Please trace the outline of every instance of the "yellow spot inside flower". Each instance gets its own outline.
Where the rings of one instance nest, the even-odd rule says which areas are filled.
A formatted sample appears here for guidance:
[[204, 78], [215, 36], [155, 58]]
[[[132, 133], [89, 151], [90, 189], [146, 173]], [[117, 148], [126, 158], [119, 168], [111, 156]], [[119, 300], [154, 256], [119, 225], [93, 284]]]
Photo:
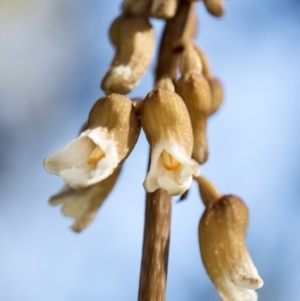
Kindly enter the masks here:
[[163, 150], [161, 154], [164, 166], [167, 170], [174, 170], [180, 166], [181, 164], [170, 154], [167, 151]]
[[96, 146], [92, 152], [88, 160], [88, 163], [91, 164], [96, 163], [104, 157], [105, 157], [105, 154], [103, 150], [98, 146]]

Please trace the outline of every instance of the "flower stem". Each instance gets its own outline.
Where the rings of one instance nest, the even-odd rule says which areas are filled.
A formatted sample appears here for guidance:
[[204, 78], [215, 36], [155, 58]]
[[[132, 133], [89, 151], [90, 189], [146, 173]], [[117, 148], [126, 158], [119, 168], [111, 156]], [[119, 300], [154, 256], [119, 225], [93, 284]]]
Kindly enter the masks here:
[[[143, 252], [141, 266], [138, 301], [165, 301], [169, 250], [172, 197], [164, 190], [159, 189], [152, 193], [147, 193], [144, 231]], [[172, 49], [174, 42], [180, 39], [192, 38], [196, 30], [196, 22], [193, 10], [194, 5], [181, 0], [175, 17], [167, 21], [161, 42], [156, 72], [156, 82], [162, 77], [166, 76], [174, 80], [176, 76], [178, 60], [178, 54]]]
[[168, 260], [170, 233], [171, 207], [171, 196], [167, 194], [164, 190], [159, 189], [152, 193], [148, 193], [146, 199], [146, 210], [144, 234], [143, 252], [140, 279], [140, 284], [138, 298], [139, 301], [165, 301]]

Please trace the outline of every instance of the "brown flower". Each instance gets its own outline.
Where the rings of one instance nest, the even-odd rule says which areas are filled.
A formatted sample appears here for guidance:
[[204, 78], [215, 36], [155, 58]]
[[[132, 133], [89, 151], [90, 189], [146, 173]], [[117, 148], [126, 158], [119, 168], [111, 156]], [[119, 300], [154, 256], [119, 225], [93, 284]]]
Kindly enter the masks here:
[[44, 166], [48, 173], [61, 176], [66, 183], [75, 189], [82, 188], [98, 183], [112, 174], [123, 162], [131, 152], [137, 141], [140, 131], [140, 125], [139, 120], [135, 113], [131, 100], [122, 95], [116, 94], [112, 94], [98, 100], [90, 111], [87, 127], [76, 139], [72, 141], [63, 149], [45, 159]]
[[248, 209], [241, 199], [235, 196], [231, 195], [222, 196], [213, 185], [203, 178], [200, 177], [195, 179], [198, 181], [202, 199], [206, 207], [206, 209], [200, 221], [199, 228], [199, 235], [200, 249], [203, 263], [210, 278], [216, 287], [223, 301], [254, 301], [258, 299], [255, 290], [263, 286], [263, 281], [259, 276], [245, 245], [245, 239], [248, 223]]
[[190, 187], [192, 180], [192, 175], [199, 175], [199, 166], [191, 157], [193, 142], [192, 130], [189, 116], [185, 105], [183, 101], [176, 93], [169, 90], [160, 88], [149, 93], [145, 99], [141, 111], [141, 123], [151, 147], [151, 159], [150, 168], [144, 183], [145, 189], [149, 192], [153, 192], [159, 188], [165, 189], [169, 194], [174, 195], [182, 194]]

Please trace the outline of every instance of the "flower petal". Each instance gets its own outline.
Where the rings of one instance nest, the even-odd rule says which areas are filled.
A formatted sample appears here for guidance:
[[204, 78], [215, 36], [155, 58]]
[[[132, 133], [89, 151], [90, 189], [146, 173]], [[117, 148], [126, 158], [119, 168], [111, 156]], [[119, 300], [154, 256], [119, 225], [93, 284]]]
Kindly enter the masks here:
[[[154, 192], [156, 189], [161, 188], [167, 191], [171, 195], [177, 195], [182, 194], [190, 187], [192, 180], [192, 175], [199, 175], [199, 167], [196, 161], [195, 161], [188, 156], [183, 149], [179, 147], [174, 144], [159, 143], [152, 149], [151, 156], [151, 162], [149, 171], [145, 180], [144, 185], [145, 189], [149, 192]], [[169, 170], [165, 168], [162, 156], [163, 151], [165, 151], [175, 158], [180, 164], [178, 167], [173, 170]]]
[[107, 197], [113, 188], [118, 178], [121, 169], [117, 169], [115, 172], [106, 179], [101, 182], [94, 185], [88, 186], [90, 187], [75, 190], [67, 185], [57, 194], [51, 197], [49, 201], [51, 205], [56, 206], [61, 204], [62, 206], [61, 210], [64, 215], [70, 217], [74, 217], [74, 222], [71, 227], [74, 232], [79, 232], [86, 228], [91, 222], [94, 218], [99, 208]]

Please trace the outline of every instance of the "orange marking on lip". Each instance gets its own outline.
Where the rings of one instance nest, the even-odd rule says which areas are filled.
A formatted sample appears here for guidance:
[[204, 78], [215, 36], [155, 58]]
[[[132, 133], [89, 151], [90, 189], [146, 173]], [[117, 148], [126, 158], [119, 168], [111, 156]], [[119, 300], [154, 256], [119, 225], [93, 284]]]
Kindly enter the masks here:
[[94, 150], [92, 152], [88, 160], [88, 163], [91, 164], [96, 163], [102, 159], [102, 158], [106, 156], [105, 155], [104, 151], [98, 146], [96, 146]]
[[176, 160], [172, 155], [167, 152], [168, 151], [163, 150], [161, 154], [164, 166], [167, 170], [174, 170], [180, 166], [182, 164]]

